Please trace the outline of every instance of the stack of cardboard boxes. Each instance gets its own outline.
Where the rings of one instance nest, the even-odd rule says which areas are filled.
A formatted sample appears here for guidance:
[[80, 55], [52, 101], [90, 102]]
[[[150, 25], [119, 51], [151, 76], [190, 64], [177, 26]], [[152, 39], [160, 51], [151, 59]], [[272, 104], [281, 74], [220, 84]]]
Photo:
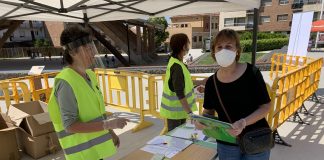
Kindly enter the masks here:
[[[58, 151], [60, 150], [60, 146], [55, 132], [47, 110], [47, 104], [40, 101], [31, 102], [16, 104], [11, 105], [8, 110], [6, 120], [2, 120], [6, 122], [1, 124], [7, 124], [7, 126], [2, 125], [2, 129], [7, 127], [6, 131], [8, 134], [12, 133], [10, 139], [10, 143], [15, 142], [11, 144], [19, 147], [5, 147], [7, 154], [10, 153], [11, 157], [15, 157], [10, 159], [18, 159], [19, 155], [17, 154], [18, 148], [27, 154], [36, 159]], [[0, 139], [4, 138], [0, 133]], [[16, 135], [16, 141], [12, 138]], [[13, 127], [13, 123], [16, 128], [9, 128]], [[9, 143], [9, 136], [7, 139]]]
[[19, 154], [18, 149], [16, 138], [16, 127], [11, 123], [10, 118], [5, 115], [6, 114], [1, 114], [0, 117], [0, 160], [16, 160], [20, 158]]

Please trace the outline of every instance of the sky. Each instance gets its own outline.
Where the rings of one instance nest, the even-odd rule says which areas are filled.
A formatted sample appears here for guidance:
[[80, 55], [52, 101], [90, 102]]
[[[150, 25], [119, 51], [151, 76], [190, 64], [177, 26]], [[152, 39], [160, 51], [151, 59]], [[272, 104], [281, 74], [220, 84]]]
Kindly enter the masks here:
[[165, 16], [166, 19], [169, 25], [171, 23], [170, 16]]

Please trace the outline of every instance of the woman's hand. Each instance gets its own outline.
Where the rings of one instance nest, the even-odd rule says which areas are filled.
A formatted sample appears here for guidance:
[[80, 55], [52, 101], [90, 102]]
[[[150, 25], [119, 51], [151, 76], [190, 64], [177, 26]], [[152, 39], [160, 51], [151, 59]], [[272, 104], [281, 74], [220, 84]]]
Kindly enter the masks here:
[[205, 86], [201, 85], [196, 87], [198, 92], [202, 94], [205, 92]]
[[232, 124], [232, 129], [230, 129], [228, 130], [229, 134], [236, 137], [237, 136], [240, 134], [241, 134], [241, 133], [246, 126], [246, 122], [245, 119], [241, 119], [237, 121]]
[[193, 122], [195, 126], [196, 129], [201, 130], [205, 129], [208, 127], [195, 120]]
[[115, 133], [113, 130], [109, 130], [110, 134], [112, 135], [112, 139], [114, 144], [117, 148], [120, 146], [120, 142], [119, 138]]
[[103, 126], [103, 128], [107, 130], [110, 129], [115, 129], [119, 128], [120, 129], [124, 128], [127, 124], [127, 122], [131, 122], [127, 119], [123, 118], [115, 118], [117, 119], [109, 120], [105, 120]]

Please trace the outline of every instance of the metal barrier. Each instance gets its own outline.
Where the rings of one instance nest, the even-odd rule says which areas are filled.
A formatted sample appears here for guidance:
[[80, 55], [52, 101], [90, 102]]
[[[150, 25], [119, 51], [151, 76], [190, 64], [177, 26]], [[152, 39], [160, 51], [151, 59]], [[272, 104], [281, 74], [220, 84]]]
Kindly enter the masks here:
[[[163, 86], [165, 75], [151, 75], [149, 79], [149, 102], [150, 114], [161, 119], [159, 112], [159, 108], [161, 103], [161, 99], [163, 90], [163, 87], [157, 87], [159, 86]], [[198, 112], [201, 116], [203, 108], [203, 98], [196, 98], [196, 102], [198, 103], [197, 108], [198, 108]], [[160, 134], [162, 135], [168, 132], [167, 123], [166, 119], [164, 119], [164, 127], [161, 132]], [[200, 80], [207, 77], [201, 76], [192, 76], [192, 80]]]
[[[278, 69], [276, 72], [276, 77], [273, 82], [272, 87], [270, 92], [271, 98], [271, 110], [267, 116], [267, 120], [270, 126], [275, 134], [277, 143], [284, 144], [282, 145], [292, 146], [283, 141], [276, 129], [281, 126], [289, 117], [293, 116], [293, 121], [296, 121], [297, 117], [299, 123], [306, 124], [299, 115], [298, 110], [305, 109], [305, 114], [310, 114], [305, 107], [304, 102], [312, 96], [312, 100], [316, 100], [315, 102], [319, 103], [316, 93], [319, 85], [321, 70], [323, 63], [323, 58], [316, 59], [310, 58], [304, 58], [301, 66], [291, 63], [287, 64], [283, 64], [283, 69], [279, 75]], [[299, 62], [298, 58], [290, 57], [290, 59], [294, 59]], [[282, 56], [285, 60], [288, 57]], [[284, 70], [288, 69], [288, 74]], [[281, 55], [276, 55], [276, 56], [280, 57]]]
[[304, 95], [306, 83], [306, 77], [307, 65], [297, 70], [291, 71], [286, 74], [280, 76], [275, 79], [272, 85], [270, 96], [272, 101], [271, 104], [272, 106], [267, 119], [270, 126], [274, 131], [281, 125], [292, 115], [301, 107], [304, 101]]
[[293, 56], [285, 54], [278, 54], [276, 53], [272, 55], [271, 59], [270, 78], [273, 79], [281, 75], [288, 73], [288, 72], [299, 68], [300, 67], [307, 65], [307, 62], [309, 62], [314, 59], [309, 57]]
[[[163, 88], [164, 75], [156, 75], [139, 72], [105, 69], [95, 69], [95, 71], [100, 87], [102, 90], [105, 103], [110, 107], [121, 110], [129, 112], [138, 113], [140, 116], [139, 124], [134, 127], [132, 131], [135, 132], [150, 126], [154, 123], [149, 122], [145, 120], [145, 115], [151, 115], [158, 118], [162, 119], [159, 113], [159, 107], [161, 103], [160, 99], [161, 100]], [[202, 100], [198, 100], [199, 104], [199, 113], [203, 112], [202, 111]], [[193, 80], [202, 78], [206, 77], [198, 76], [194, 76]]]
[[[29, 90], [32, 96], [32, 100], [35, 101], [42, 100], [40, 101], [48, 102], [52, 89], [52, 88], [49, 84], [49, 78], [53, 78], [59, 73], [57, 72], [50, 72], [52, 73], [47, 73], [39, 75], [31, 76], [29, 76], [14, 78], [0, 81], [1, 82], [13, 82], [11, 81], [20, 82], [24, 82], [29, 84]], [[4, 99], [1, 95], [0, 98], [0, 99]], [[44, 83], [44, 87], [43, 87], [42, 83]]]
[[[2, 97], [5, 102], [6, 108], [8, 110], [13, 100], [16, 104], [24, 101], [24, 102], [28, 102], [31, 100], [30, 95], [30, 91], [29, 93], [28, 86], [23, 82], [17, 82], [13, 81], [9, 82], [0, 82], [0, 92], [4, 93]], [[2, 111], [0, 107], [0, 109], [0, 114]]]
[[311, 95], [313, 100], [314, 101], [319, 102], [319, 101], [317, 97], [316, 92], [319, 86], [320, 77], [321, 73], [321, 69], [323, 65], [323, 58], [319, 58], [319, 59], [314, 60], [309, 63], [308, 64], [308, 68], [306, 72], [306, 84], [305, 89], [304, 100], [307, 100]]
[[151, 94], [148, 94], [149, 90], [147, 86], [148, 84], [149, 75], [144, 73], [139, 72], [121, 71], [106, 69], [95, 69], [95, 73], [96, 73], [99, 84], [103, 92], [104, 101], [110, 107], [129, 112], [138, 113], [140, 116], [139, 124], [133, 128], [133, 133], [147, 127], [151, 126], [153, 123], [145, 120], [144, 117], [147, 114], [151, 114], [150, 109], [148, 106], [148, 98], [152, 96]]

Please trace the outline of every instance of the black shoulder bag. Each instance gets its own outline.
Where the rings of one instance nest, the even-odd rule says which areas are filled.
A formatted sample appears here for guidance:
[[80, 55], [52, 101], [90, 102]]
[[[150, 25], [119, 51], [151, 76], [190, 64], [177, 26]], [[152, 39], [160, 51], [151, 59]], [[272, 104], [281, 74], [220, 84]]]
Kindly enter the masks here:
[[[242, 153], [249, 154], [255, 154], [263, 152], [272, 148], [273, 148], [274, 144], [274, 139], [271, 128], [269, 127], [261, 127], [259, 128], [254, 130], [243, 132], [244, 130], [242, 132], [237, 138], [240, 149]], [[217, 71], [213, 77], [215, 89], [221, 106], [227, 117], [230, 123], [234, 123], [233, 122], [229, 116], [224, 106], [220, 96], [216, 82], [216, 77]]]

